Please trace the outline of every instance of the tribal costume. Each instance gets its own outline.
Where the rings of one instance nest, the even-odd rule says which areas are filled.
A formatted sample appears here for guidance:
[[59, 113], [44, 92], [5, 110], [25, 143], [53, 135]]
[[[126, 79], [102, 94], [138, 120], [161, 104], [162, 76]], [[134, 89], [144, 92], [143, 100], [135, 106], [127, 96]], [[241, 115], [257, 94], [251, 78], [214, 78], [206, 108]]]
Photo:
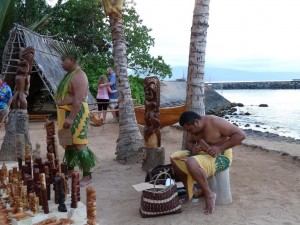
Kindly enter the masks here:
[[[63, 146], [65, 149], [65, 155], [64, 157], [67, 163], [69, 169], [73, 169], [77, 165], [83, 172], [83, 176], [87, 176], [91, 174], [90, 169], [96, 166], [97, 158], [91, 150], [86, 146], [80, 149], [76, 149], [73, 145], [87, 145], [88, 143], [87, 135], [89, 122], [89, 116], [90, 114], [87, 102], [83, 101], [80, 109], [74, 120], [74, 121], [71, 127], [72, 140], [73, 144], [72, 146]], [[67, 94], [68, 87], [72, 77], [78, 69], [78, 68], [72, 72], [66, 75], [60, 83], [54, 97], [63, 99]], [[58, 106], [57, 110], [58, 126], [58, 130], [63, 129], [63, 125], [65, 120], [69, 115], [72, 109], [72, 105], [65, 105], [63, 106]]]

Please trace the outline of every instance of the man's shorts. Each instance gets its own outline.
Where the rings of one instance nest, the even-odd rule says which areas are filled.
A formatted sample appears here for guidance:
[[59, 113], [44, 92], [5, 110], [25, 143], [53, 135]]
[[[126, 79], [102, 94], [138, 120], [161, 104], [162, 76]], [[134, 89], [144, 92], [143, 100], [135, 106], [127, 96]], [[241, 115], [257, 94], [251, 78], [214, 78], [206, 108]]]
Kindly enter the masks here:
[[118, 103], [118, 99], [109, 99], [110, 104], [108, 106], [109, 109], [115, 109], [117, 107]]
[[6, 119], [9, 112], [9, 108], [6, 106], [4, 109], [0, 110], [0, 123], [1, 123], [5, 122], [5, 118]]

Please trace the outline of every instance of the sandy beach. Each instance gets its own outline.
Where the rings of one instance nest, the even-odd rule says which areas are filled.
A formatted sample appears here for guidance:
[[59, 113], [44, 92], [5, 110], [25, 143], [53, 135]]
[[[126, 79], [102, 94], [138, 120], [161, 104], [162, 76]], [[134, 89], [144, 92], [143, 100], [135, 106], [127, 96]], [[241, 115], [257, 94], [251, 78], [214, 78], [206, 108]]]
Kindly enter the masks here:
[[[230, 170], [231, 187], [233, 203], [229, 205], [217, 205], [213, 214], [208, 216], [201, 213], [205, 203], [202, 197], [197, 203], [189, 202], [182, 206], [183, 212], [179, 214], [144, 219], [139, 216], [139, 207], [141, 192], [137, 192], [131, 185], [144, 182], [145, 174], [141, 164], [122, 165], [115, 160], [115, 151], [118, 134], [118, 123], [107, 123], [100, 127], [91, 126], [89, 132], [89, 145], [97, 155], [100, 160], [93, 172], [93, 185], [97, 190], [97, 213], [98, 223], [102, 225], [127, 225], [138, 224], [142, 225], [195, 224], [219, 225], [224, 224], [282, 224], [286, 225], [299, 224], [300, 216], [300, 142], [292, 139], [265, 133], [246, 131], [247, 137], [243, 144], [234, 148], [234, 157], [233, 164]], [[165, 127], [162, 131], [162, 144], [166, 151], [166, 163], [169, 163], [169, 156], [181, 147], [182, 132], [174, 127]], [[36, 141], [40, 143], [44, 152], [46, 145], [46, 133], [43, 122], [30, 122], [31, 143], [34, 147]], [[85, 203], [85, 188], [81, 189], [82, 202]], [[0, 139], [5, 135], [4, 128], [0, 129]], [[62, 154], [62, 147], [58, 148]]]

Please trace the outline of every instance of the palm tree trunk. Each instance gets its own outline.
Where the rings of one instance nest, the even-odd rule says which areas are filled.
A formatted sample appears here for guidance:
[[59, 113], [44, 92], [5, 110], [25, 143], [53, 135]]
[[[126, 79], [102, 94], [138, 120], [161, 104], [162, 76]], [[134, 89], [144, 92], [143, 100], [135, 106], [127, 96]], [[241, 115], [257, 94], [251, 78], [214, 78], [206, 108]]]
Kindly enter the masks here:
[[[193, 19], [191, 31], [190, 44], [189, 60], [188, 69], [187, 86], [186, 91], [186, 106], [188, 111], [193, 111], [201, 115], [205, 115], [204, 94], [204, 90], [205, 86], [204, 81], [205, 55], [207, 31], [208, 27], [209, 11], [209, 6], [210, 0], [195, 0], [195, 3], [193, 15]], [[184, 134], [182, 149], [186, 149], [186, 134]]]
[[112, 35], [113, 45], [113, 49], [114, 61], [116, 69], [118, 93], [119, 97], [119, 136], [117, 141], [116, 154], [117, 155], [116, 159], [123, 162], [128, 163], [134, 163], [140, 160], [141, 158], [140, 150], [143, 145], [143, 139], [137, 124], [135, 115], [134, 110], [133, 99], [132, 101], [131, 91], [128, 79], [127, 68], [126, 47], [124, 27], [122, 18], [121, 14], [111, 13], [109, 16], [110, 23]]

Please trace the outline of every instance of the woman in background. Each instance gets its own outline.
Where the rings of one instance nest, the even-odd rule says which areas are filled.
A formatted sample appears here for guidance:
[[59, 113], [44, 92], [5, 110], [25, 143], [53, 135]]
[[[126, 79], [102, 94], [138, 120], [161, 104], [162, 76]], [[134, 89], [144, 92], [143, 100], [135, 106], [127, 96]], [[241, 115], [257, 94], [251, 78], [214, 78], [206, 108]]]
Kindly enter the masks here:
[[103, 118], [103, 122], [105, 122], [106, 118], [106, 115], [109, 102], [109, 97], [108, 93], [114, 93], [118, 91], [116, 90], [111, 90], [110, 85], [108, 81], [108, 79], [105, 75], [101, 75], [98, 82], [98, 91], [96, 99], [97, 99], [98, 107], [98, 111], [102, 111], [102, 117], [100, 112], [99, 119]]

